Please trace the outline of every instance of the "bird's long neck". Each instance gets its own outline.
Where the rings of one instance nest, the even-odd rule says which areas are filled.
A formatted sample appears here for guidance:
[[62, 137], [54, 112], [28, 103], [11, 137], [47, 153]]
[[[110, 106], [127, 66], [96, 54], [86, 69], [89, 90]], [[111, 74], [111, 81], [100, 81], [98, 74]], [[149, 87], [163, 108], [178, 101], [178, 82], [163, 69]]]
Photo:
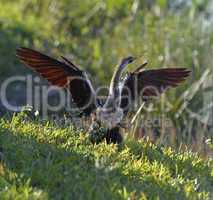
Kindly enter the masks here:
[[119, 83], [122, 72], [127, 64], [123, 63], [121, 63], [121, 64], [117, 66], [112, 77], [110, 85], [109, 92], [107, 99], [104, 105], [105, 108], [115, 110], [119, 105], [120, 107], [120, 100], [121, 94], [119, 86]]
[[120, 95], [119, 86], [120, 79], [122, 72], [126, 66], [128, 64], [122, 63], [118, 65], [115, 70], [112, 77], [110, 84], [109, 95], [113, 97], [115, 99]]
[[110, 129], [116, 126], [122, 120], [123, 116], [123, 111], [120, 107], [121, 97], [121, 92], [119, 87], [119, 83], [122, 71], [123, 71], [126, 65], [126, 64], [121, 63], [121, 64], [117, 66], [112, 77], [110, 85], [109, 93], [106, 101], [103, 107], [98, 115], [99, 115], [100, 121], [104, 124]]

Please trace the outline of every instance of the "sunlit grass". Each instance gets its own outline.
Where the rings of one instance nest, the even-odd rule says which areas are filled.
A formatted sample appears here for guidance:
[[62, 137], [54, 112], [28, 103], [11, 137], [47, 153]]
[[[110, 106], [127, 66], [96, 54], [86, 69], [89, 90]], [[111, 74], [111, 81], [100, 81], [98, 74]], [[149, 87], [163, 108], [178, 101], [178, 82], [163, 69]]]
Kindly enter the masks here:
[[141, 140], [137, 142], [129, 139], [120, 145], [108, 145], [104, 142], [97, 145], [93, 145], [89, 142], [87, 133], [77, 130], [72, 126], [60, 128], [50, 121], [40, 123], [31, 120], [23, 113], [15, 116], [11, 119], [0, 119], [0, 145], [1, 149], [0, 180], [0, 193], [1, 199], [63, 199], [159, 199], [211, 199], [213, 193], [212, 189], [213, 179], [213, 164], [211, 160], [205, 160], [188, 150], [182, 152], [163, 147], [157, 147], [148, 140]]

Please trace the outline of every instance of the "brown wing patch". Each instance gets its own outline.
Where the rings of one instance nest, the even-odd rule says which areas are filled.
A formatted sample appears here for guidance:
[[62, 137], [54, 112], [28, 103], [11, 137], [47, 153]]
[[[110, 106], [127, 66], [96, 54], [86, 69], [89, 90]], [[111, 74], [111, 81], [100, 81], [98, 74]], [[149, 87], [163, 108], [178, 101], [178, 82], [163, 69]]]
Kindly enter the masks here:
[[131, 102], [136, 100], [142, 97], [144, 101], [145, 100], [151, 97], [158, 96], [167, 89], [171, 87], [175, 87], [177, 86], [185, 80], [189, 76], [191, 71], [185, 68], [167, 68], [163, 69], [159, 69], [149, 70], [143, 71], [137, 70], [132, 73], [129, 74], [124, 84], [124, 89], [122, 90], [122, 94], [121, 107], [124, 108], [124, 112], [127, 113], [131, 104]]
[[138, 92], [142, 93], [143, 97], [157, 96], [163, 92], [168, 88], [177, 86], [182, 82], [189, 76], [190, 72], [190, 71], [185, 68], [169, 68], [165, 69], [149, 70], [148, 70], [137, 74], [138, 82], [139, 80], [138, 87]]
[[96, 108], [96, 104], [94, 96], [94, 91], [92, 87], [88, 82], [88, 80], [83, 71], [81, 70], [65, 57], [62, 57], [63, 61], [61, 62], [55, 59], [34, 50], [26, 48], [19, 48], [17, 51], [17, 55], [22, 62], [30, 68], [37, 72], [51, 84], [62, 88], [67, 87], [72, 95], [73, 100], [76, 104], [83, 112], [86, 115], [90, 115], [91, 112]]
[[21, 48], [17, 50], [17, 55], [22, 62], [32, 69], [40, 74], [46, 79], [53, 85], [60, 87], [66, 87], [68, 83], [68, 77], [75, 73], [77, 69], [73, 69], [66, 65], [66, 64], [56, 60], [50, 57], [33, 50], [26, 48]]

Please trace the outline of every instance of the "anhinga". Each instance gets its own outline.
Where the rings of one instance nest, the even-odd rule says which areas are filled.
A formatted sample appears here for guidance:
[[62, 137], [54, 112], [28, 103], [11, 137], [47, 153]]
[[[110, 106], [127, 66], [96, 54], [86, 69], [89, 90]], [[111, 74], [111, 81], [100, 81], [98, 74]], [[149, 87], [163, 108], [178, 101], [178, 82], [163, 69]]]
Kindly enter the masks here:
[[177, 86], [189, 76], [190, 70], [183, 68], [168, 68], [144, 70], [144, 66], [148, 63], [144, 64], [132, 72], [127, 73], [124, 79], [121, 79], [122, 73], [126, 66], [136, 60], [136, 57], [131, 56], [123, 59], [121, 61], [115, 69], [110, 85], [108, 96], [104, 104], [101, 104], [89, 79], [85, 71], [82, 70], [65, 57], [62, 57], [62, 61], [57, 60], [32, 49], [26, 48], [19, 48], [17, 51], [17, 55], [22, 62], [48, 80], [50, 84], [63, 88], [67, 88], [70, 92], [74, 102], [86, 117], [93, 115], [93, 124], [92, 129], [95, 127], [106, 127], [107, 133], [104, 137], [108, 143], [113, 142], [121, 142], [122, 138], [119, 132], [119, 128], [122, 121], [131, 109], [131, 104], [135, 102], [140, 98], [144, 100], [152, 96], [157, 96], [168, 88]]

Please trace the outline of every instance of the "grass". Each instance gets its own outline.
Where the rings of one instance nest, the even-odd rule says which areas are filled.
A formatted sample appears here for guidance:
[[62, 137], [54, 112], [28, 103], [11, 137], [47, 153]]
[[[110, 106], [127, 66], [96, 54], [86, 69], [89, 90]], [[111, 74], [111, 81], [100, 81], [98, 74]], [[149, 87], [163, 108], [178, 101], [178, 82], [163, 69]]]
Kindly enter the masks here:
[[129, 140], [120, 145], [102, 143], [97, 145], [93, 145], [89, 142], [87, 134], [80, 130], [76, 130], [73, 126], [59, 126], [50, 121], [46, 121], [41, 123], [37, 120], [30, 120], [22, 113], [12, 116], [12, 119], [6, 118], [0, 119], [0, 156], [1, 160], [0, 167], [0, 200], [11, 199], [16, 200], [39, 199], [43, 200], [50, 199], [165, 199], [212, 199], [213, 195], [213, 163], [211, 159], [205, 160], [197, 155], [189, 151], [182, 152], [174, 151], [170, 148], [158, 147], [148, 141], [142, 140], [136, 142]]

